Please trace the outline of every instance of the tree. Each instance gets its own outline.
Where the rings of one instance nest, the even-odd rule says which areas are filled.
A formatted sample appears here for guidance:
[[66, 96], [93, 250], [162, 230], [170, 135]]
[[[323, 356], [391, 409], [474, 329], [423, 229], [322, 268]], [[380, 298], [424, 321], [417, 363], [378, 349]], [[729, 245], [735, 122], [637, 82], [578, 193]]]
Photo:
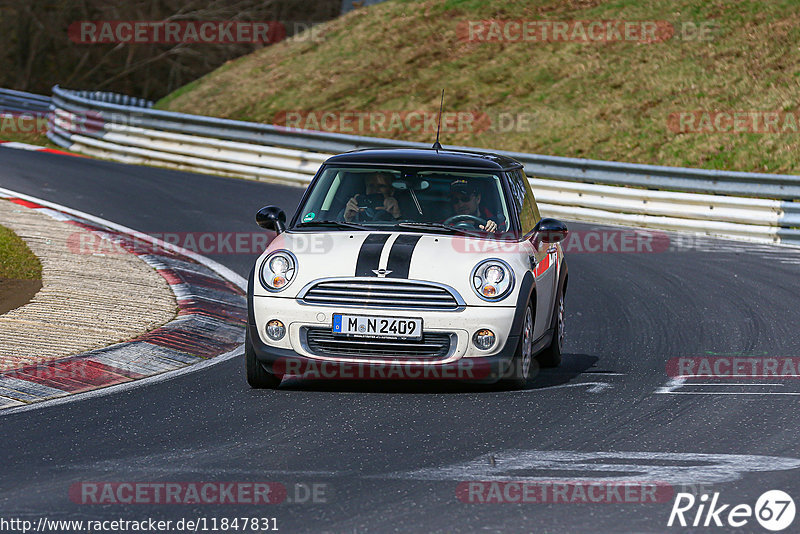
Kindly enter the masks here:
[[71, 88], [113, 91], [151, 99], [157, 99], [217, 68], [229, 60], [249, 53], [265, 45], [258, 43], [215, 44], [197, 43], [131, 44], [127, 43], [87, 44], [71, 41], [68, 29], [81, 21], [167, 21], [171, 22], [226, 21], [260, 22], [277, 21], [283, 23], [289, 36], [293, 33], [296, 20], [301, 28], [313, 22], [322, 22], [338, 16], [341, 5], [339, 0], [324, 0], [313, 3], [306, 0], [236, 0], [228, 2], [217, 0], [133, 0], [121, 3], [98, 0], [0, 0], [0, 87], [48, 94], [55, 83]]

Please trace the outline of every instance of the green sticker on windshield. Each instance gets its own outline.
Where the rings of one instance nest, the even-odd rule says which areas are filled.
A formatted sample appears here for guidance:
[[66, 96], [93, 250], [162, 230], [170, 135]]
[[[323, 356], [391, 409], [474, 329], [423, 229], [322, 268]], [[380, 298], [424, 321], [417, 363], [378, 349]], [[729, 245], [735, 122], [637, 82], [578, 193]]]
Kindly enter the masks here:
[[315, 218], [315, 214], [314, 212], [310, 212], [303, 217], [303, 222], [307, 222], [311, 221]]

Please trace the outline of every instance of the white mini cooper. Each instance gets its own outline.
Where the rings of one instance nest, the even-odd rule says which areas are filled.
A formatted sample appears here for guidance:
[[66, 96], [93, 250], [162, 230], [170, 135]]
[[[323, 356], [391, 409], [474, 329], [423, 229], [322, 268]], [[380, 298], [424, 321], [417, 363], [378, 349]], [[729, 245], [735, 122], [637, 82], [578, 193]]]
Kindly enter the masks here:
[[257, 212], [257, 224], [278, 234], [256, 262], [248, 283], [248, 327], [245, 346], [247, 380], [253, 388], [276, 388], [284, 376], [335, 378], [451, 378], [502, 383], [522, 388], [531, 376], [534, 357], [543, 368], [560, 364], [564, 337], [564, 297], [569, 276], [560, 243], [567, 235], [567, 227], [556, 219], [542, 219], [521, 163], [495, 154], [441, 150], [373, 149], [346, 153], [329, 158], [316, 174], [287, 227], [285, 213], [272, 205]]

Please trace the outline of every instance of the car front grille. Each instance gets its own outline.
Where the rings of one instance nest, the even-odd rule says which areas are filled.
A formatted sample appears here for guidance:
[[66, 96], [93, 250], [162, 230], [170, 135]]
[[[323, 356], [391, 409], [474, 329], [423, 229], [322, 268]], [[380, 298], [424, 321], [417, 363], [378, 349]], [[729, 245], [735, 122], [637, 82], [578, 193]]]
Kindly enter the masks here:
[[444, 359], [451, 353], [451, 346], [455, 346], [455, 334], [432, 332], [424, 332], [421, 340], [398, 340], [335, 336], [329, 328], [311, 327], [304, 327], [302, 332], [307, 350], [316, 356], [405, 360], [420, 359], [434, 361]]
[[404, 280], [351, 278], [347, 279], [323, 280], [302, 291], [298, 298], [302, 303], [329, 306], [410, 309], [427, 309], [443, 311], [455, 311], [463, 308], [464, 302], [453, 289], [446, 286], [417, 281]]

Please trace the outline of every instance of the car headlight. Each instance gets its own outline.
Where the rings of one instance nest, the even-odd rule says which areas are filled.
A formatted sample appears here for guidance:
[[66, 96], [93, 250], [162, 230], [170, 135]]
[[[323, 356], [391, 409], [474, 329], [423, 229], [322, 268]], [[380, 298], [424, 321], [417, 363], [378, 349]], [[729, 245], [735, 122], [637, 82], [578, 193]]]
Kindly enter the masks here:
[[510, 266], [504, 261], [497, 259], [489, 259], [481, 262], [473, 269], [471, 276], [471, 285], [478, 296], [484, 300], [491, 301], [497, 301], [501, 300], [510, 294], [514, 284], [514, 273]]
[[297, 269], [297, 262], [295, 257], [289, 252], [284, 250], [280, 250], [269, 255], [262, 264], [260, 271], [260, 279], [263, 286], [270, 291], [277, 292], [283, 290], [291, 284], [295, 277]]

